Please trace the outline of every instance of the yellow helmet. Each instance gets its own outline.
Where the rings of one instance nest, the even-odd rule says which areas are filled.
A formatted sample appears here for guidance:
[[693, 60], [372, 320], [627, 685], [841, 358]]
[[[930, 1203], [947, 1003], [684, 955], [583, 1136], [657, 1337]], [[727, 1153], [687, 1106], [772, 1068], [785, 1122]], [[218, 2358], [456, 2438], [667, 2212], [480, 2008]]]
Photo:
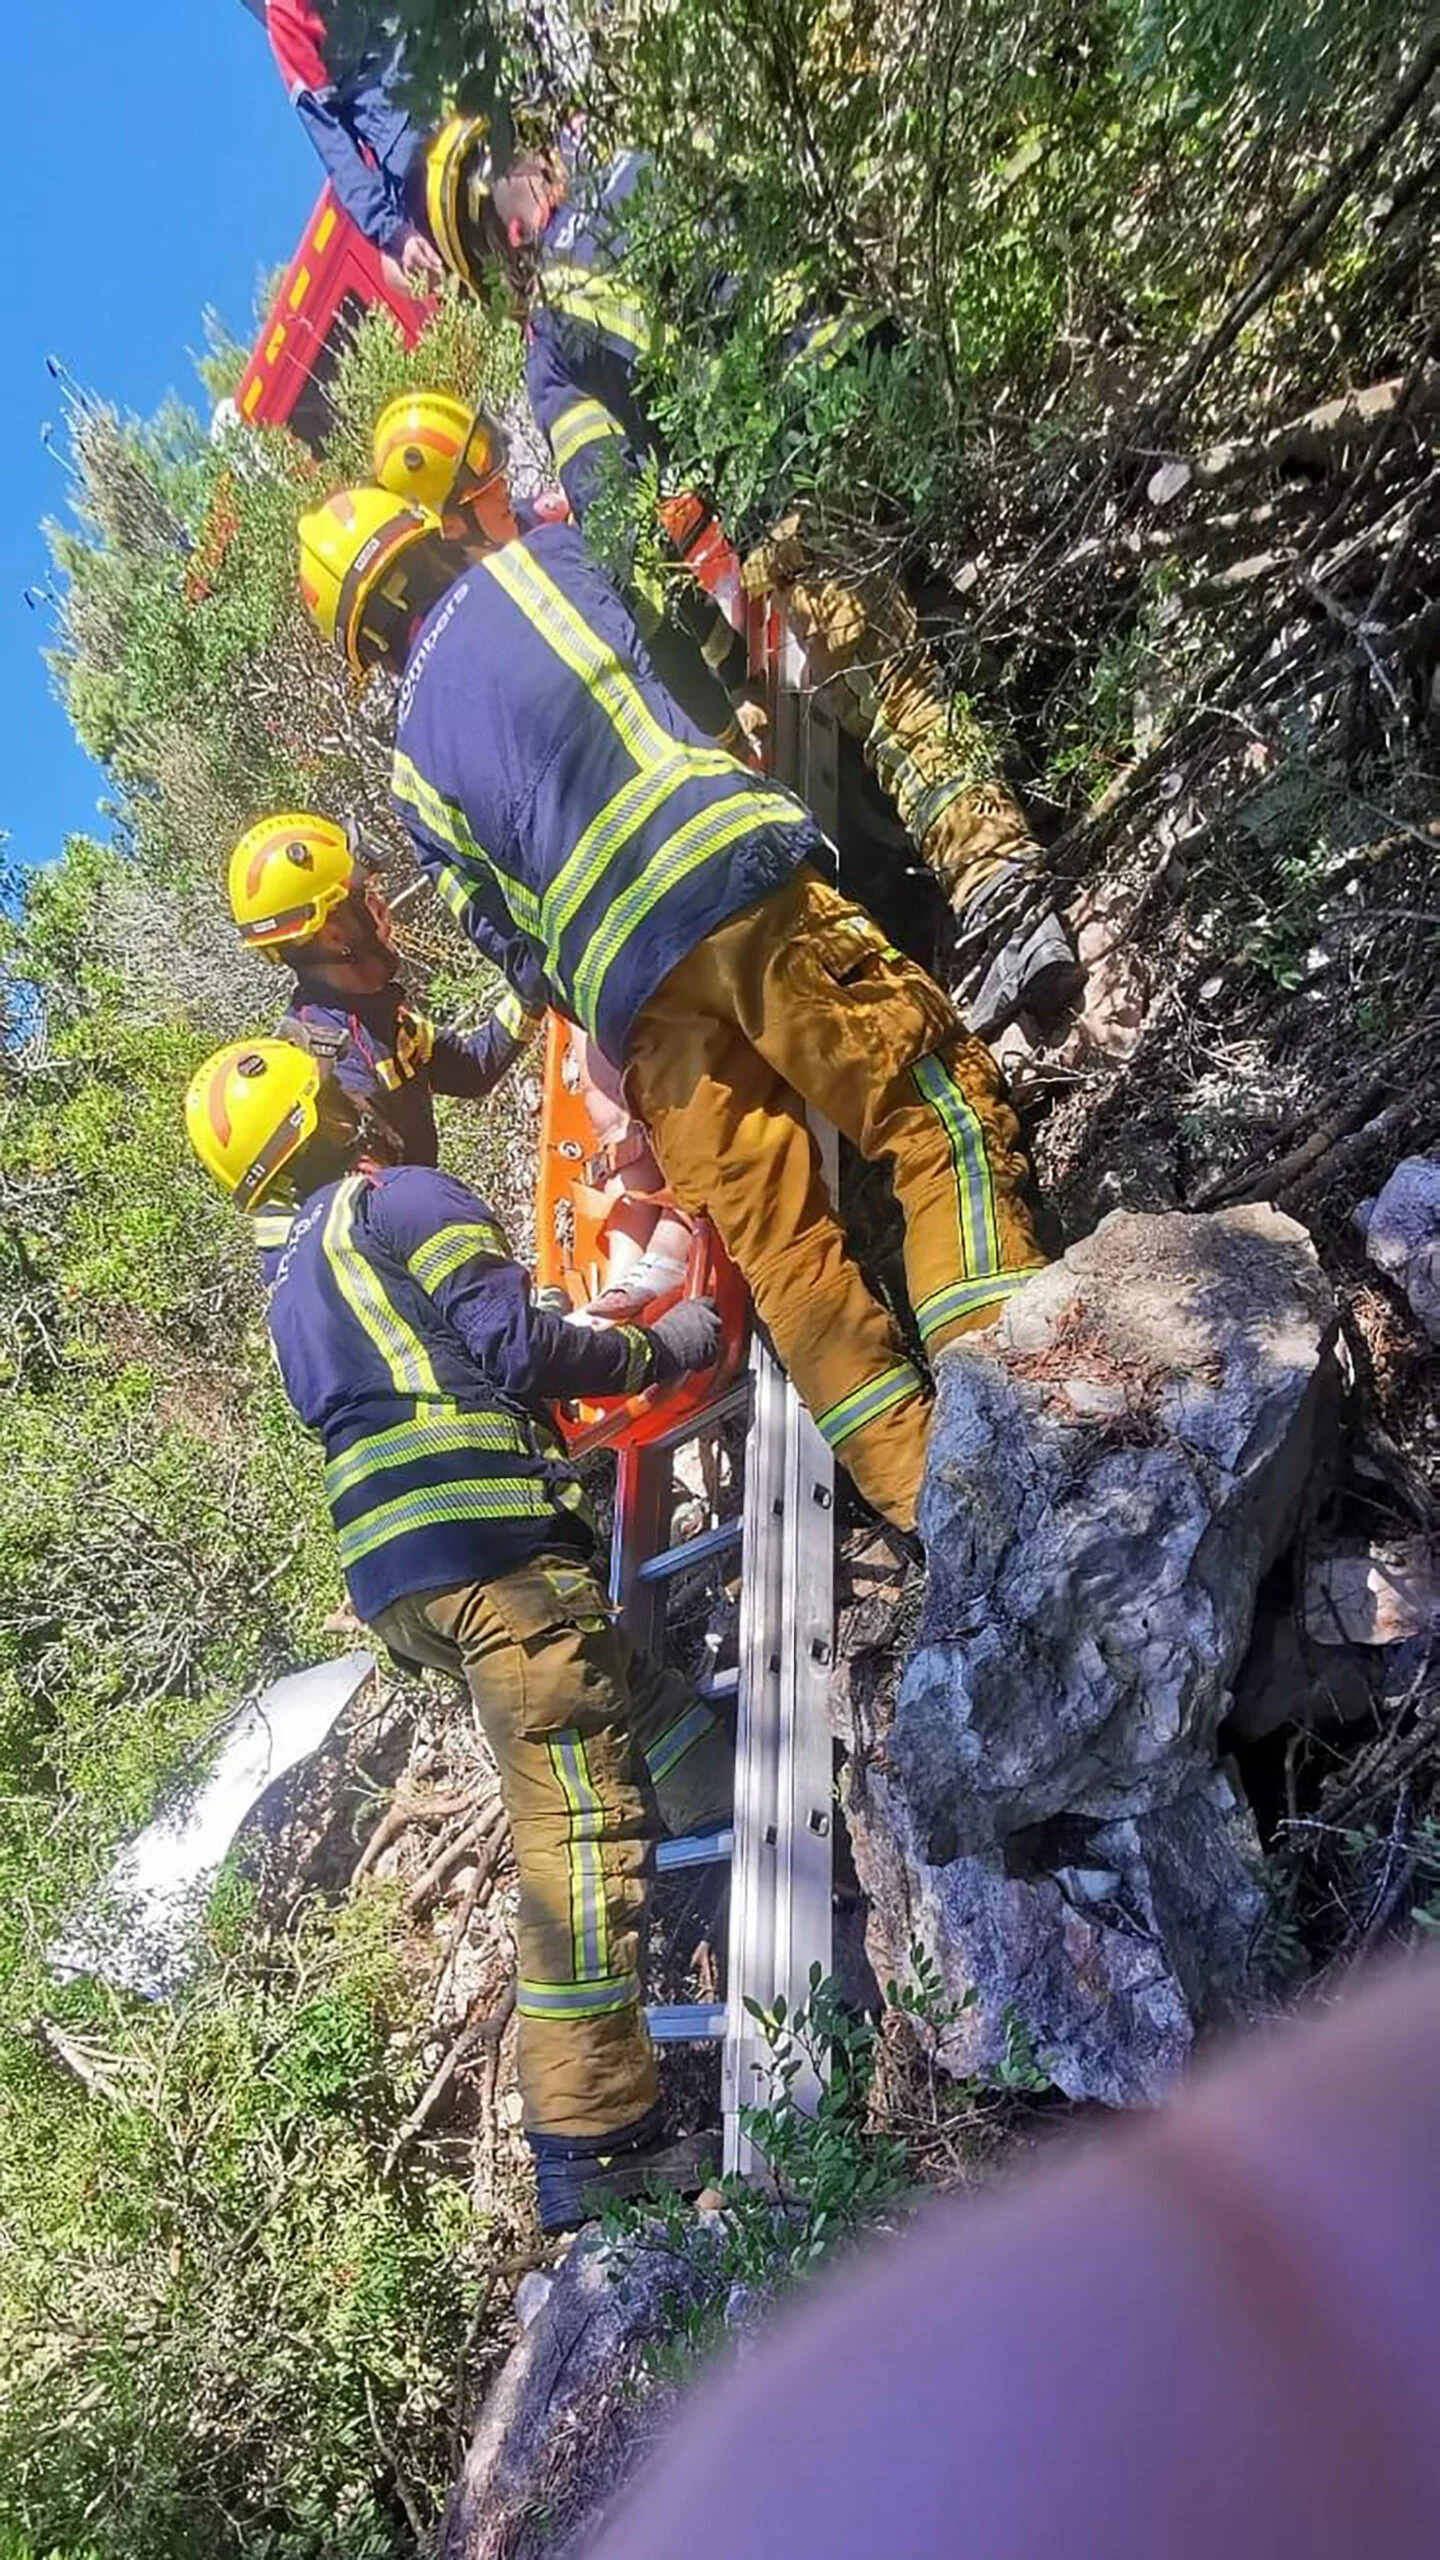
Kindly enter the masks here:
[[267, 817], [251, 827], [234, 848], [229, 862], [228, 891], [233, 918], [246, 945], [269, 956], [282, 959], [291, 946], [309, 942], [354, 887], [356, 862], [346, 829], [313, 814], [290, 812]]
[[433, 137], [427, 147], [425, 164], [425, 205], [428, 230], [444, 262], [463, 285], [475, 289], [482, 284], [487, 260], [481, 221], [495, 173], [491, 119], [483, 115], [452, 115]]
[[269, 1195], [281, 1173], [318, 1128], [321, 1068], [312, 1056], [282, 1039], [264, 1037], [229, 1045], [214, 1054], [193, 1076], [184, 1103], [187, 1134], [201, 1162], [242, 1210], [252, 1209]]
[[483, 407], [472, 412], [460, 400], [439, 392], [406, 393], [390, 401], [378, 417], [374, 433], [374, 474], [379, 487], [442, 514], [452, 498], [458, 499], [502, 473], [506, 458], [506, 440], [501, 426]]
[[406, 575], [400, 564], [417, 545], [444, 533], [439, 517], [427, 508], [405, 504], [379, 487], [360, 487], [337, 492], [299, 520], [299, 581], [304, 602], [325, 638], [337, 640], [357, 675], [384, 655], [391, 636], [379, 620], [366, 621], [372, 605], [380, 599], [397, 609], [404, 608]]

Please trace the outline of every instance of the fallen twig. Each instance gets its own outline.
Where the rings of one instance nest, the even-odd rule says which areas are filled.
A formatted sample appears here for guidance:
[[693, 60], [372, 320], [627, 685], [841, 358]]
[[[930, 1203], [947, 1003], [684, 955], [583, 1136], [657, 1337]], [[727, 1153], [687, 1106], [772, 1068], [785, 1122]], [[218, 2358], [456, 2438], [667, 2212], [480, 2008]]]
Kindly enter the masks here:
[[405, 1907], [407, 1918], [418, 1918], [438, 1896], [448, 1878], [469, 1854], [481, 1852], [492, 1841], [496, 1842], [489, 1864], [499, 1853], [498, 1835], [506, 1825], [503, 1803], [498, 1794], [463, 1827], [437, 1854], [414, 1882], [406, 1895]]
[[450, 2046], [413, 2109], [394, 2134], [384, 2160], [383, 2174], [387, 2179], [428, 2120], [464, 2062], [483, 2046], [497, 2047], [515, 2006], [516, 1988], [513, 1976], [487, 2016], [464, 2027]]
[[1313, 1190], [1321, 1180], [1332, 1180], [1408, 1126], [1425, 1107], [1425, 1097], [1411, 1093], [1400, 1098], [1352, 1133], [1339, 1136], [1300, 1174], [1263, 1196], [1286, 1199], [1293, 1202]]
[[365, 1842], [352, 1874], [352, 1888], [373, 1868], [388, 1847], [411, 1825], [434, 1823], [466, 1813], [473, 1806], [473, 1795], [467, 1794], [448, 1796], [437, 1793], [426, 1796], [415, 1795], [401, 1790]]

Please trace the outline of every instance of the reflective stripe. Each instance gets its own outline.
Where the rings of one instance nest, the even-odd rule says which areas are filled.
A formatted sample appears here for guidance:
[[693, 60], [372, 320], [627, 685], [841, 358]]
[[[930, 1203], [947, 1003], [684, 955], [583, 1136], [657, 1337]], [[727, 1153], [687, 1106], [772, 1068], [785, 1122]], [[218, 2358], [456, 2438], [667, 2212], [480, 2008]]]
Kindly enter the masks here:
[[621, 424], [601, 402], [591, 398], [583, 398], [559, 413], [550, 433], [550, 444], [556, 466], [562, 471], [586, 446], [607, 440], [623, 441], [625, 432]]
[[576, 1983], [591, 1983], [606, 1976], [608, 1965], [608, 1916], [604, 1894], [604, 1876], [599, 1844], [605, 1827], [604, 1809], [590, 1775], [583, 1738], [572, 1728], [552, 1737], [548, 1745], [551, 1764], [570, 1810], [567, 1844], [570, 1885], [571, 1938]]
[[[593, 701], [605, 712], [624, 747], [643, 766], [676, 753], [676, 738], [660, 726], [612, 648], [596, 635], [559, 588], [521, 544], [513, 543], [486, 557], [483, 568], [541, 637], [584, 684]], [[532, 929], [518, 916], [524, 930]]]
[[450, 1224], [427, 1239], [408, 1259], [407, 1267], [422, 1287], [432, 1291], [470, 1260], [479, 1256], [502, 1260], [510, 1259], [507, 1240], [499, 1227], [485, 1220]]
[[909, 1362], [898, 1363], [815, 1417], [817, 1427], [831, 1449], [839, 1448], [851, 1435], [902, 1402], [924, 1391], [922, 1378]]
[[517, 2008], [522, 2017], [576, 2019], [601, 2015], [638, 2003], [641, 1989], [637, 1975], [627, 1975], [581, 1985], [544, 1983], [520, 1978], [517, 1991]]
[[621, 292], [609, 278], [577, 266], [556, 262], [543, 267], [539, 287], [540, 299], [551, 307], [603, 333], [620, 338], [638, 354], [648, 350], [653, 336], [652, 321], [642, 302]]
[[443, 1407], [438, 1414], [424, 1415], [370, 1434], [352, 1443], [325, 1466], [325, 1492], [332, 1503], [359, 1482], [396, 1467], [434, 1456], [470, 1450], [526, 1455], [530, 1447], [519, 1425], [501, 1415], [468, 1415]]
[[353, 1241], [355, 1209], [365, 1185], [362, 1177], [352, 1177], [340, 1185], [325, 1222], [321, 1244], [340, 1293], [380, 1355], [395, 1386], [404, 1394], [439, 1397], [439, 1381], [423, 1341], [387, 1296], [380, 1279]]
[[[526, 884], [507, 875], [472, 834], [462, 809], [439, 794], [407, 756], [397, 750], [392, 764], [391, 785], [395, 798], [414, 812], [423, 827], [466, 861], [490, 873], [500, 886], [519, 928], [537, 940], [541, 938], [540, 902]], [[463, 874], [453, 874], [442, 864], [439, 886], [442, 896], [463, 926], [474, 886], [466, 886]]]
[[500, 1029], [518, 1041], [524, 1041], [534, 1034], [542, 1018], [541, 1014], [529, 1012], [513, 989], [507, 989], [494, 1009], [494, 1018]]
[[273, 1250], [282, 1247], [288, 1240], [295, 1221], [293, 1213], [262, 1210], [253, 1215], [251, 1223], [253, 1239], [258, 1250]]
[[431, 1486], [394, 1498], [337, 1529], [340, 1564], [347, 1569], [381, 1546], [415, 1530], [467, 1520], [526, 1520], [553, 1517], [553, 1505], [541, 1484], [526, 1478], [496, 1478]]
[[983, 1279], [954, 1283], [927, 1297], [915, 1310], [917, 1324], [922, 1340], [926, 1341], [943, 1325], [992, 1304], [998, 1305], [1020, 1288], [1043, 1264], [1038, 1262], [1009, 1273], [1002, 1273]]
[[915, 798], [908, 813], [907, 822], [912, 832], [920, 842], [947, 809], [973, 786], [963, 775], [932, 783]]
[[652, 1780], [657, 1783], [669, 1775], [694, 1744], [716, 1729], [717, 1720], [703, 1704], [696, 1701], [657, 1741], [644, 1755], [647, 1769]]
[[554, 953], [564, 932], [611, 862], [655, 814], [666, 798], [698, 778], [715, 778], [735, 772], [735, 759], [722, 750], [676, 747], [672, 742], [669, 754], [650, 764], [621, 788], [587, 826], [545, 894], [542, 904], [546, 948]]
[[1001, 1266], [994, 1192], [983, 1130], [978, 1115], [938, 1056], [932, 1054], [917, 1061], [912, 1071], [917, 1090], [939, 1116], [948, 1136], [957, 1179], [962, 1249], [967, 1274], [977, 1276], [996, 1274]]
[[472, 887], [464, 881], [460, 873], [448, 864], [441, 864], [436, 876], [435, 885], [441, 898], [457, 921], [464, 927], [472, 900]]
[[767, 824], [808, 825], [808, 812], [788, 795], [751, 789], [727, 797], [691, 818], [655, 852], [643, 872], [607, 914], [574, 975], [575, 1003], [586, 1028], [594, 1032], [606, 977], [622, 948], [666, 895], [687, 876], [740, 837]]
[[649, 1382], [654, 1364], [654, 1344], [651, 1336], [645, 1329], [632, 1325], [622, 1325], [611, 1328], [627, 1342], [629, 1348], [623, 1388], [623, 1392], [630, 1393]]

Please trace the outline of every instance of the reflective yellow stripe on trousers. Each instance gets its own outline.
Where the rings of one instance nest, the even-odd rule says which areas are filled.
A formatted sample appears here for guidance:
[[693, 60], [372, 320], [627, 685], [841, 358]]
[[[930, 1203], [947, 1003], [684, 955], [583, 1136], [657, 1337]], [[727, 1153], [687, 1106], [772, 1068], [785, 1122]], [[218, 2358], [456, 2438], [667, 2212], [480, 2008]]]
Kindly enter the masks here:
[[599, 1842], [604, 1829], [604, 1808], [590, 1775], [583, 1737], [572, 1728], [553, 1736], [549, 1743], [550, 1764], [570, 1810], [567, 1851], [570, 1874], [570, 1916], [575, 1982], [592, 1983], [607, 1976], [609, 1959], [609, 1929]]

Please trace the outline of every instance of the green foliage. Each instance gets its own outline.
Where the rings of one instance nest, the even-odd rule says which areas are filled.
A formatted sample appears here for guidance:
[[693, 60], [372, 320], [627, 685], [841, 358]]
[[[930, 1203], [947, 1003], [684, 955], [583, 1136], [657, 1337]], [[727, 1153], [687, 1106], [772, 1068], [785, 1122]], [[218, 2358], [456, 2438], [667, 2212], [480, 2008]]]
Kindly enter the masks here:
[[[698, 2232], [685, 2205], [662, 2194], [610, 2212], [604, 2228], [617, 2249], [642, 2238], [646, 2248], [669, 2245], [701, 2282], [678, 2289], [672, 2306], [672, 2334], [651, 2362], [662, 2378], [681, 2379], [695, 2357], [714, 2343], [733, 2293], [765, 2298], [805, 2278], [846, 2241], [914, 2201], [929, 2163], [913, 2138], [916, 2127], [888, 2109], [878, 2084], [888, 2026], [902, 2020], [913, 2041], [933, 2053], [953, 2030], [971, 2002], [951, 2003], [931, 1960], [918, 1944], [910, 1949], [907, 1982], [887, 1985], [882, 2017], [862, 2015], [845, 2002], [835, 1981], [812, 1966], [806, 1998], [792, 2013], [782, 1998], [770, 2009], [746, 2002], [766, 2046], [766, 2094], [742, 2111], [742, 2128], [761, 2162], [760, 2180], [724, 2179], [722, 2215]], [[974, 2109], [989, 2083], [947, 2082], [946, 2110], [955, 2118]], [[1030, 2080], [1000, 2074], [994, 2084], [1029, 2090], [1049, 2085], [1041, 2074]]]
[[47, 2030], [12, 2022], [0, 2035], [0, 2530], [15, 2548], [124, 2560], [392, 2560], [434, 2513], [447, 2478], [454, 2378], [475, 2304], [482, 2237], [456, 2187], [385, 2176], [385, 2144], [414, 2087], [393, 2022], [404, 2014], [406, 1987], [385, 1909], [374, 1899], [335, 1918], [310, 1910], [284, 1938], [244, 1929], [233, 1952], [218, 1944], [192, 1990], [171, 2009], [144, 2011], [97, 1999]]
[[[608, 30], [592, 86], [591, 139], [654, 149], [661, 164], [639, 245], [639, 266], [668, 322], [652, 387], [681, 471], [711, 479], [732, 522], [778, 491], [815, 487], [839, 509], [945, 498], [962, 517], [981, 452], [998, 438], [1023, 452], [1042, 413], [1048, 438], [1102, 425], [1115, 370], [1087, 359], [1087, 350], [1125, 349], [1128, 394], [1192, 344], [1320, 148], [1337, 150], [1360, 129], [1422, 24], [1418, 8], [1350, 0], [1294, 0], [1281, 10], [1194, 0], [1179, 11], [1119, 0], [1083, 20], [1040, 1], [1018, 11], [995, 0], [876, 12], [872, 0], [689, 0], [682, 9], [636, 12]], [[903, 353], [877, 347], [866, 382], [795, 363], [775, 320], [784, 305], [877, 314], [904, 332]]]
[[[214, 439], [195, 415], [173, 402], [146, 424], [86, 398], [71, 408], [72, 522], [47, 528], [63, 592], [53, 665], [79, 737], [112, 774], [125, 843], [153, 882], [220, 885], [230, 844], [266, 808], [312, 804], [361, 821], [372, 840], [398, 862], [402, 846], [389, 809], [384, 684], [358, 698], [338, 657], [311, 628], [296, 586], [295, 521], [333, 486], [369, 476], [373, 422], [385, 400], [406, 386], [439, 388], [500, 407], [513, 399], [521, 374], [520, 338], [515, 323], [452, 293], [411, 352], [388, 313], [369, 314], [344, 353], [331, 391], [333, 428], [319, 462], [285, 430], [234, 425]], [[218, 387], [234, 364], [213, 323], [207, 378]]]

